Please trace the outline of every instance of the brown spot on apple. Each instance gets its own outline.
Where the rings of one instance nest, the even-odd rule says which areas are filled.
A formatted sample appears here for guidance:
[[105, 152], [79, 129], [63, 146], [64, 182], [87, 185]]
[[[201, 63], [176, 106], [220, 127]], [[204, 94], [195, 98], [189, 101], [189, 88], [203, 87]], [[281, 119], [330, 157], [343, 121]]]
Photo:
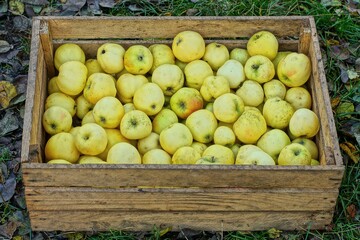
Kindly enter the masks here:
[[106, 122], [106, 119], [102, 116], [101, 115], [100, 120], [103, 124], [104, 123]]
[[177, 47], [182, 41], [182, 38], [178, 38], [176, 42]]
[[104, 48], [101, 52], [101, 54], [105, 54], [106, 52], [106, 50]]

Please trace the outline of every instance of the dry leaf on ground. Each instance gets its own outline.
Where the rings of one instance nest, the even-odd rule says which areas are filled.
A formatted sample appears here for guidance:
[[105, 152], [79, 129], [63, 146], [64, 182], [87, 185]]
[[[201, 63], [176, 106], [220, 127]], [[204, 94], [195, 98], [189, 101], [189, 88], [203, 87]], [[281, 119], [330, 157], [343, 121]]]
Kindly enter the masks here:
[[354, 163], [358, 163], [359, 159], [359, 153], [355, 152], [357, 151], [354, 145], [349, 142], [345, 142], [340, 144], [340, 148], [351, 158]]
[[2, 108], [6, 108], [8, 107], [11, 100], [12, 99], [18, 94], [14, 85], [6, 81], [0, 81], [0, 106], [1, 104]]

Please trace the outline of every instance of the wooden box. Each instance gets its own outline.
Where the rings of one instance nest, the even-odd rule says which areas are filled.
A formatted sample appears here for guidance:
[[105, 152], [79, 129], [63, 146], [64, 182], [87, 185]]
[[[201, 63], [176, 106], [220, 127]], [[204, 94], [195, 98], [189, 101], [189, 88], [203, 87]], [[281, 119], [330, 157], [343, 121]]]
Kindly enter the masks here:
[[[331, 223], [344, 170], [331, 108], [315, 23], [313, 17], [293, 16], [295, 17], [37, 17], [33, 19], [31, 50], [22, 149], [22, 168], [27, 204], [33, 230], [96, 231], [116, 229], [129, 231], [150, 230], [154, 227], [170, 227], [175, 231], [186, 228], [219, 231], [242, 230], [262, 230], [274, 227], [283, 230], [308, 229], [324, 229], [327, 224]], [[321, 128], [316, 137], [320, 154], [321, 166], [264, 166], [150, 165], [52, 165], [43, 163], [43, 153], [46, 136], [41, 124], [48, 79], [56, 74], [53, 62], [54, 51], [61, 43], [70, 42], [79, 44], [86, 53], [87, 57], [94, 57], [98, 46], [109, 41], [119, 43], [126, 47], [135, 43], [147, 45], [154, 43], [171, 43], [171, 39], [181, 30], [193, 30], [201, 33], [208, 42], [215, 40], [231, 48], [238, 47], [246, 47], [247, 39], [254, 33], [260, 30], [269, 30], [279, 38], [280, 50], [293, 50], [308, 54], [312, 63], [312, 73], [309, 85], [313, 99], [313, 109], [321, 120]]]

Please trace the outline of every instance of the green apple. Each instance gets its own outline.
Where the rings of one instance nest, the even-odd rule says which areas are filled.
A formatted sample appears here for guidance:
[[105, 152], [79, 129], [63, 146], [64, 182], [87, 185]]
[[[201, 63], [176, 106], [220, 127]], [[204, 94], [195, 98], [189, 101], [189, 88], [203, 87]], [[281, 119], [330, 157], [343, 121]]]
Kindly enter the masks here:
[[189, 30], [185, 31], [183, 31], [178, 33], [174, 38], [172, 44], [172, 50], [175, 57], [181, 61], [187, 63], [192, 61], [197, 60], [202, 58], [205, 52], [205, 42], [202, 36], [197, 32]]
[[102, 69], [107, 73], [112, 74], [117, 73], [123, 70], [124, 66], [123, 58], [124, 56], [125, 50], [121, 45], [113, 43], [105, 43], [98, 48], [97, 53], [97, 60]]
[[218, 76], [222, 76], [226, 77], [229, 82], [230, 88], [238, 88], [241, 83], [245, 80], [245, 74], [243, 66], [243, 65], [239, 62], [235, 60], [231, 59], [226, 61], [223, 65], [221, 65], [217, 71], [216, 75]]
[[140, 87], [149, 82], [147, 78], [143, 75], [136, 75], [129, 73], [125, 73], [120, 76], [116, 82], [116, 87], [119, 99], [124, 103], [129, 103], [133, 101], [133, 98], [135, 93]]
[[174, 154], [178, 148], [185, 146], [191, 146], [191, 145], [193, 141], [193, 137], [190, 131], [186, 125], [181, 123], [174, 123], [163, 130], [160, 134], [160, 144], [163, 149], [170, 154]]
[[280, 80], [274, 79], [263, 84], [263, 88], [265, 97], [265, 101], [273, 97], [278, 97], [282, 99], [284, 99], [287, 91], [285, 86]]
[[209, 111], [205, 109], [201, 109], [199, 110], [194, 112], [189, 115], [186, 120], [185, 125], [188, 127], [192, 134], [194, 139], [195, 140], [202, 143], [207, 143], [211, 142], [214, 138], [214, 133], [217, 127], [217, 120], [212, 112]]
[[131, 140], [135, 140], [144, 138], [148, 136], [152, 131], [152, 124], [150, 118], [142, 111], [138, 110], [134, 110], [124, 114], [123, 118], [121, 119], [120, 128], [121, 134], [126, 138]]
[[306, 147], [298, 143], [291, 143], [283, 148], [280, 153], [278, 157], [278, 164], [281, 165], [310, 165], [311, 163], [311, 155], [309, 151], [308, 151]]
[[121, 120], [125, 113], [124, 108], [122, 104], [117, 98], [108, 96], [109, 97], [104, 97], [99, 100], [95, 105], [92, 111], [92, 113], [96, 123], [105, 128], [115, 128], [119, 127]]
[[257, 55], [250, 57], [247, 61], [244, 67], [245, 74], [247, 79], [254, 80], [260, 83], [264, 83], [269, 81], [274, 78], [275, 72], [274, 66], [273, 64], [267, 57], [260, 55]]
[[273, 97], [275, 98], [271, 98], [266, 101], [263, 107], [263, 115], [266, 121], [267, 125], [273, 128], [284, 129], [289, 125], [290, 120], [294, 114], [294, 110], [292, 106], [287, 102], [283, 100], [278, 97]]
[[250, 56], [247, 50], [245, 49], [239, 48], [235, 48], [230, 51], [230, 59], [233, 59], [238, 61], [244, 66], [246, 62]]
[[248, 144], [252, 144], [256, 143], [261, 136], [267, 131], [267, 127], [265, 119], [261, 113], [257, 110], [256, 110], [248, 109], [250, 110], [245, 110], [236, 121], [233, 126], [233, 130], [238, 140], [239, 140], [243, 143]]
[[297, 110], [296, 110], [291, 118], [289, 122], [289, 130], [292, 136], [296, 138], [300, 137], [311, 138], [315, 136], [318, 132], [320, 128], [320, 122], [318, 116], [311, 110], [305, 108], [301, 108]]
[[164, 93], [165, 95], [170, 96], [171, 96], [182, 87], [183, 87], [184, 83], [184, 75], [182, 71], [177, 65], [173, 64], [162, 64], [162, 65], [156, 68], [153, 72], [151, 79], [152, 82], [158, 84], [161, 89]]
[[277, 69], [277, 73], [279, 80], [283, 82], [287, 87], [297, 87], [301, 86], [306, 83], [310, 76], [311, 72], [311, 63], [309, 58], [305, 54], [299, 53], [290, 53], [279, 62]]
[[297, 138], [292, 141], [294, 143], [298, 143], [304, 146], [308, 149], [311, 154], [312, 159], [318, 160], [319, 153], [318, 148], [316, 144], [313, 140], [306, 138]]
[[220, 164], [229, 165], [233, 165], [235, 161], [233, 153], [231, 149], [227, 147], [220, 145], [216, 144], [212, 144], [214, 145], [211, 145], [205, 149], [202, 155], [202, 158], [209, 159], [210, 157], [211, 161], [212, 162], [216, 162]]
[[164, 108], [155, 116], [152, 122], [153, 130], [154, 133], [160, 134], [162, 130], [174, 123], [176, 123], [178, 122], [178, 118], [174, 111], [173, 110]]
[[283, 131], [279, 129], [271, 129], [263, 135], [261, 136], [256, 145], [262, 149], [262, 150], [268, 154], [276, 161], [278, 156], [280, 152], [283, 148], [291, 143], [290, 139], [287, 134]]
[[71, 163], [75, 163], [78, 159], [80, 155], [80, 153], [76, 147], [74, 138], [72, 134], [70, 133], [63, 132], [54, 135], [50, 137], [45, 146], [45, 159], [48, 161], [54, 159], [62, 159], [67, 161]]
[[105, 150], [108, 141], [106, 131], [102, 127], [97, 124], [93, 123], [88, 123], [83, 125], [79, 128], [75, 137], [75, 144], [80, 153], [87, 155], [95, 155], [99, 154]]
[[135, 74], [145, 74], [152, 68], [153, 64], [153, 57], [151, 51], [146, 47], [142, 45], [132, 45], [125, 51], [124, 58], [124, 66], [126, 70], [130, 73]]
[[192, 147], [190, 146], [183, 146], [176, 150], [172, 157], [172, 163], [175, 164], [195, 164], [201, 157], [200, 153]]
[[203, 108], [203, 99], [199, 91], [193, 88], [184, 87], [180, 89], [175, 93], [175, 94], [171, 96], [170, 101], [170, 105], [171, 109], [175, 112], [178, 117], [184, 119], [188, 117], [191, 113]]
[[312, 104], [312, 99], [310, 94], [308, 90], [302, 87], [294, 87], [290, 88], [286, 91], [285, 100], [291, 104], [295, 110], [302, 108], [305, 108], [310, 109]]
[[213, 101], [218, 97], [225, 93], [229, 93], [230, 91], [230, 87], [229, 82], [226, 77], [222, 76], [209, 76], [204, 79], [204, 80], [202, 85], [200, 89], [200, 92], [202, 96], [205, 101]]
[[45, 130], [48, 134], [53, 135], [62, 132], [69, 132], [72, 126], [72, 117], [70, 113], [64, 108], [59, 106], [51, 106], [44, 112], [42, 120], [42, 124]]

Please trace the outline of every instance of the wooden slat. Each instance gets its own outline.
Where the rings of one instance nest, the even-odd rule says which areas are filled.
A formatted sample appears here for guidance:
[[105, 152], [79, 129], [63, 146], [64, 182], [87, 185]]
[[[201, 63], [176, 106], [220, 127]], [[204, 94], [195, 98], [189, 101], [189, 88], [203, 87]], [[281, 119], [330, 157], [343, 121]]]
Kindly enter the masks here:
[[227, 212], [240, 211], [330, 211], [334, 208], [338, 193], [338, 190], [300, 189], [277, 189], [273, 190], [263, 189], [257, 189], [259, 190], [230, 188], [226, 189], [182, 188], [133, 188], [111, 189], [75, 188], [27, 187], [26, 192], [27, 206], [30, 211], [68, 210], [72, 210], [76, 211], [80, 210], [122, 211], [223, 211]]
[[308, 26], [308, 17], [296, 16], [252, 17], [162, 17], [72, 17], [55, 17], [38, 17], [43, 21], [48, 21], [54, 39], [97, 39], [120, 38], [173, 38], [178, 32], [191, 29], [200, 33], [206, 38], [220, 38], [249, 37], [256, 32], [262, 30], [267, 30], [273, 32], [278, 38], [289, 36], [299, 36], [300, 28]]
[[310, 29], [312, 28], [303, 28], [300, 33], [300, 35], [298, 49], [297, 51], [306, 55], [308, 54], [311, 37], [312, 30]]
[[52, 41], [52, 37], [49, 29], [48, 22], [41, 21], [40, 36], [40, 38], [42, 46], [44, 52], [44, 56], [46, 64], [47, 73], [49, 78], [55, 76], [54, 57], [54, 53]]
[[107, 187], [114, 188], [126, 186], [165, 186], [188, 187], [225, 187], [264, 188], [328, 188], [337, 189], [340, 185], [343, 171], [343, 167], [331, 166], [236, 166], [221, 166], [177, 165], [70, 165], [60, 165], [38, 164], [23, 164], [23, 174], [24, 182], [26, 187], [45, 186], [53, 187], [62, 186], [95, 187]]
[[[82, 48], [86, 55], [86, 58], [96, 58], [96, 53], [98, 48], [103, 44], [109, 42], [109, 40], [92, 40], [88, 41], [82, 40], [64, 40], [53, 40], [54, 49], [58, 48], [61, 44], [68, 43], [76, 43]], [[140, 44], [145, 46], [149, 46], [152, 44], [159, 43], [166, 44], [171, 46], [172, 40], [163, 40], [154, 39], [150, 40], [111, 40], [112, 43], [116, 43], [122, 45], [126, 49], [134, 44]], [[281, 51], [296, 51], [298, 47], [299, 41], [297, 40], [279, 40], [279, 47]], [[236, 47], [246, 48], [247, 40], [216, 40], [217, 43], [221, 43], [228, 47], [230, 50]], [[213, 42], [213, 40], [208, 40], [204, 41], [207, 43]]]
[[162, 228], [171, 227], [173, 231], [180, 231], [186, 228], [197, 229], [206, 231], [267, 230], [271, 228], [275, 228], [281, 230], [292, 230], [323, 229], [331, 222], [332, 216], [332, 212], [206, 212], [202, 211], [196, 212], [145, 212], [101, 211], [31, 211], [30, 214], [32, 230], [37, 231], [52, 231], [56, 230], [67, 231], [105, 231], [117, 229], [127, 231], [151, 231], [156, 226]]

